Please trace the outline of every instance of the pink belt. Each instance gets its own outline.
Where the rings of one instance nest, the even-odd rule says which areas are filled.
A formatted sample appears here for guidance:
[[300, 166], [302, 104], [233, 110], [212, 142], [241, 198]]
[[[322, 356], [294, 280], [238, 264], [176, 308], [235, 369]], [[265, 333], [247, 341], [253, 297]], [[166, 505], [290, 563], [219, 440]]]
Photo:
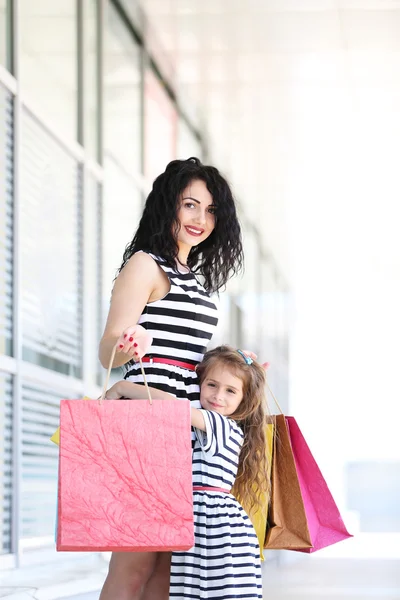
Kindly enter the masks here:
[[225, 493], [230, 494], [232, 490], [217, 487], [205, 486], [193, 486], [193, 491], [213, 491]]

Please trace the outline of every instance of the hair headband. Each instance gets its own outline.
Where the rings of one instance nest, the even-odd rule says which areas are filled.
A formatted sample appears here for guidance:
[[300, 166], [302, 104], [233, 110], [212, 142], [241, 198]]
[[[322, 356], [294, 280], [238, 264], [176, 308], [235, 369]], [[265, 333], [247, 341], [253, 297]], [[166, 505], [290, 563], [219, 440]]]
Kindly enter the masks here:
[[243, 358], [246, 363], [246, 364], [251, 365], [253, 363], [253, 359], [249, 356], [246, 355], [242, 350], [238, 349], [237, 350], [237, 351]]

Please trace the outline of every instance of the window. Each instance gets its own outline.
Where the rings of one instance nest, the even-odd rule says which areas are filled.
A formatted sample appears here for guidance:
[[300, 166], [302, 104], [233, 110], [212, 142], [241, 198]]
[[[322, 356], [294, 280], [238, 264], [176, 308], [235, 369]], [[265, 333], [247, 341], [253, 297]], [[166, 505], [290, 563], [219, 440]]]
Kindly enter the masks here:
[[84, 39], [84, 96], [85, 100], [84, 115], [84, 144], [95, 160], [100, 160], [99, 134], [100, 130], [99, 97], [100, 82], [99, 63], [99, 21], [98, 0], [85, 0], [83, 17]]
[[201, 144], [191, 129], [183, 118], [180, 118], [178, 125], [177, 154], [177, 158], [182, 159], [186, 159], [194, 156], [202, 160], [202, 149]]
[[13, 297], [13, 98], [0, 84], [0, 171], [1, 175], [0, 180], [0, 354], [12, 355], [12, 343], [13, 315], [12, 311]]
[[132, 240], [140, 219], [142, 210], [140, 192], [135, 186], [131, 178], [126, 175], [111, 158], [107, 157], [105, 164], [105, 177], [102, 239], [103, 243], [103, 323], [108, 312], [113, 281], [122, 262], [123, 255], [126, 245]]
[[106, 153], [110, 155], [130, 173], [141, 172], [141, 87], [140, 50], [131, 33], [127, 28], [114, 6], [109, 4], [107, 14], [104, 67], [105, 73], [105, 137], [104, 141]]
[[103, 253], [102, 240], [102, 207], [101, 188], [99, 184], [92, 176], [88, 176], [88, 184], [86, 190], [84, 228], [85, 252], [86, 260], [85, 265], [86, 269], [85, 280], [85, 312], [86, 318], [85, 329], [87, 338], [85, 346], [87, 365], [90, 370], [89, 374], [91, 382], [97, 381], [101, 368], [97, 351], [102, 331], [103, 324], [102, 319], [102, 257]]
[[22, 484], [21, 488], [22, 546], [31, 547], [54, 543], [54, 534], [56, 518], [58, 466], [59, 449], [49, 439], [59, 425], [59, 406], [61, 398], [67, 398], [77, 396], [73, 393], [64, 393], [53, 390], [47, 385], [38, 385], [24, 382], [22, 389]]
[[77, 377], [81, 377], [82, 327], [82, 261], [81, 176], [77, 163], [39, 124], [28, 112], [24, 112], [22, 120], [21, 177], [21, 294], [23, 345], [23, 359], [62, 373]]
[[170, 98], [159, 80], [152, 71], [147, 71], [145, 79], [145, 174], [151, 181], [163, 171], [168, 163], [176, 157], [176, 142], [177, 114], [174, 106]]
[[0, 509], [2, 518], [2, 522], [0, 530], [0, 554], [9, 553], [11, 550], [11, 526], [12, 504], [12, 383], [12, 376], [6, 373], [0, 371], [0, 413], [1, 417], [0, 422]]
[[243, 246], [245, 259], [243, 276], [240, 287], [241, 291], [237, 298], [238, 304], [243, 314], [242, 325], [243, 329], [242, 334], [242, 342], [246, 348], [248, 348], [258, 354], [260, 341], [259, 337], [260, 323], [261, 323], [260, 312], [260, 252], [257, 238], [252, 228], [243, 226]]
[[77, 2], [69, 0], [59, 0], [52, 2], [45, 0], [20, 0], [19, 7], [21, 74], [21, 88], [27, 101], [40, 115], [44, 115], [50, 124], [54, 125], [57, 131], [74, 140], [77, 136], [77, 83], [78, 79], [77, 70], [78, 61], [77, 52]]
[[0, 0], [0, 64], [6, 67], [10, 72], [12, 69], [11, 33], [12, 31], [11, 4], [11, 0]]

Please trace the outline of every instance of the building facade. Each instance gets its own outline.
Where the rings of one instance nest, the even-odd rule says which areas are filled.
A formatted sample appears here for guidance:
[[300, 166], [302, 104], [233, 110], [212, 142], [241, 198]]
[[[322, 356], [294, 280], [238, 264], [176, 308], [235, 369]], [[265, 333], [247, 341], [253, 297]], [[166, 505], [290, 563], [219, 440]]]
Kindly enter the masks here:
[[[54, 536], [58, 451], [48, 440], [58, 425], [60, 399], [97, 395], [103, 378], [97, 358], [97, 348], [107, 311], [112, 284], [125, 246], [132, 237], [153, 178], [173, 159], [197, 156], [207, 160], [207, 141], [174, 89], [172, 72], [150, 32], [143, 10], [132, 2], [105, 0], [0, 0], [0, 526], [0, 569], [34, 560], [36, 551], [54, 553]], [[268, 358], [273, 351], [278, 358], [273, 377], [284, 403], [287, 396], [287, 292], [273, 263], [262, 255], [256, 231], [247, 224], [244, 208], [241, 209], [248, 266], [242, 283], [233, 283], [221, 297], [222, 316], [218, 340], [250, 347]]]

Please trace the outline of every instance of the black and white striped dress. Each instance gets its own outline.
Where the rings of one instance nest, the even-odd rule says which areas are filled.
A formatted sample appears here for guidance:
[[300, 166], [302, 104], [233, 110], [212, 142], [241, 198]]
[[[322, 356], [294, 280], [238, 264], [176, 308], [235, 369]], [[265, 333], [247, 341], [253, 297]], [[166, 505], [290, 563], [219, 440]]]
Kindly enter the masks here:
[[[214, 599], [225, 600], [240, 599], [262, 599], [262, 584], [259, 545], [252, 523], [242, 507], [231, 494], [217, 491], [194, 491], [195, 546], [189, 551], [172, 553], [170, 589], [170, 599]], [[236, 422], [215, 412], [203, 411], [207, 432], [197, 430], [193, 456], [193, 486], [208, 486], [229, 489], [233, 486], [237, 472], [239, 455], [243, 440], [243, 432]]]
[[[218, 322], [216, 305], [192, 272], [178, 272], [166, 265], [162, 258], [149, 254], [165, 272], [171, 284], [170, 291], [161, 299], [146, 305], [138, 322], [153, 336], [153, 342], [149, 356], [176, 360], [194, 365], [201, 362]], [[164, 363], [143, 363], [148, 384], [156, 388], [172, 394], [179, 399], [188, 399], [199, 406], [199, 390], [198, 379], [195, 371]], [[138, 362], [131, 367], [124, 377], [130, 381], [143, 384], [143, 379]]]

